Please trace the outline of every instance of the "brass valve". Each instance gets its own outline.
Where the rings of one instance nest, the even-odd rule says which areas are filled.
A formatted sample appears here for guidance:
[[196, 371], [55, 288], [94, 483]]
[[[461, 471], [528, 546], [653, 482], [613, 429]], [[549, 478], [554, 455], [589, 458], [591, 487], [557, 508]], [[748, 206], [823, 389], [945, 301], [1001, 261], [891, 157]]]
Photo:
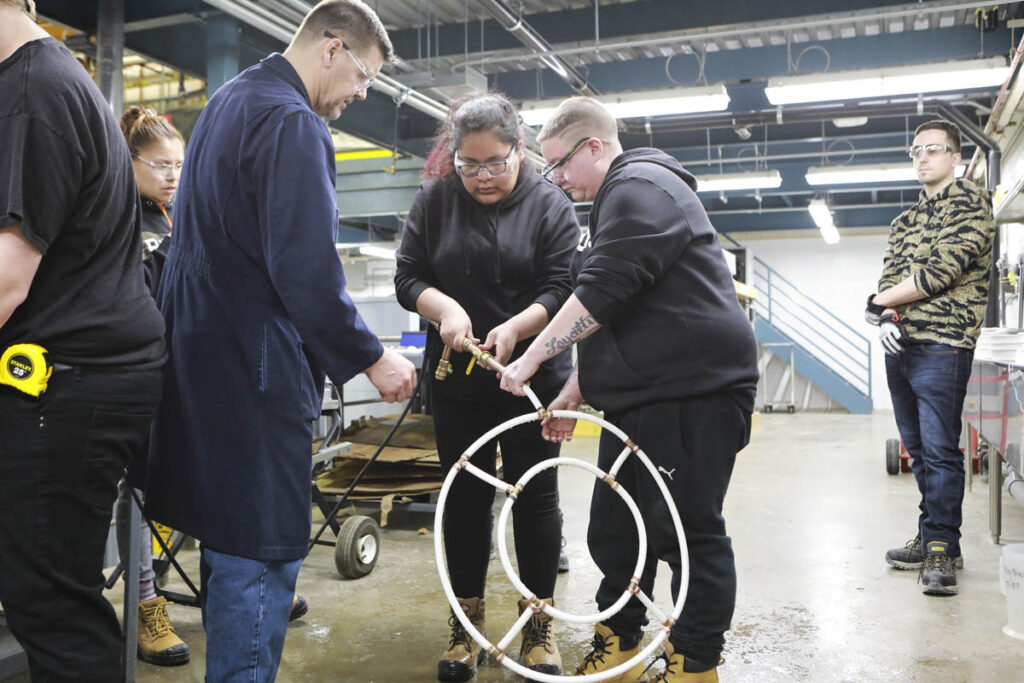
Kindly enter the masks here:
[[445, 345], [443, 352], [435, 372], [435, 380], [443, 382], [452, 371], [452, 366], [450, 361], [451, 349], [449, 346]]

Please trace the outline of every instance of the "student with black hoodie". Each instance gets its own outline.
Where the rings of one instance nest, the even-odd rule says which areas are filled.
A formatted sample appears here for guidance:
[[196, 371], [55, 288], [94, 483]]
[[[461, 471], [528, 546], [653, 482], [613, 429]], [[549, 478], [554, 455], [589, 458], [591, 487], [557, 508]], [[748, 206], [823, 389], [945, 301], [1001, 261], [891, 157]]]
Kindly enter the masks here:
[[[435, 368], [445, 344], [461, 351], [463, 337], [477, 342], [476, 333], [485, 335], [483, 345], [502, 364], [520, 355], [570, 294], [569, 261], [580, 235], [573, 207], [561, 191], [546, 182], [524, 158], [518, 111], [506, 97], [495, 93], [477, 93], [453, 103], [424, 171], [426, 180], [414, 200], [397, 257], [396, 292], [401, 305], [441, 324], [439, 332], [430, 328], [425, 360]], [[479, 368], [466, 376], [468, 353], [452, 353], [452, 374], [444, 381], [431, 380], [432, 407], [439, 458], [446, 471], [477, 438], [505, 420], [529, 411], [530, 405], [501, 391], [497, 379]], [[473, 476], [458, 476], [449, 495], [443, 531], [452, 586], [470, 620], [482, 631], [484, 618], [484, 589], [490, 549], [494, 488]], [[561, 543], [556, 469], [549, 469], [534, 478], [518, 498], [514, 510], [514, 533], [518, 566], [524, 583], [538, 596], [550, 602], [553, 594]], [[558, 456], [559, 444], [545, 441], [538, 431], [520, 427], [499, 436], [505, 479], [513, 482], [538, 461]], [[561, 662], [550, 628], [550, 616], [536, 613], [523, 631], [520, 662], [535, 671], [559, 674]], [[450, 642], [438, 665], [439, 680], [468, 680], [474, 675], [478, 661], [486, 654], [452, 614]], [[544, 364], [532, 385], [544, 402], [553, 399], [570, 374], [571, 361], [567, 356]], [[494, 475], [496, 446], [493, 440], [474, 455], [472, 463]], [[527, 600], [519, 602], [520, 613], [529, 606]]]
[[[588, 239], [580, 245], [572, 266], [576, 289], [558, 313], [502, 378], [501, 387], [518, 395], [540, 367], [578, 342], [578, 367], [549, 409], [575, 409], [584, 399], [632, 437], [659, 470], [681, 516], [688, 546], [689, 576], [685, 606], [666, 643], [666, 666], [652, 681], [717, 682], [716, 670], [735, 603], [735, 563], [721, 510], [737, 452], [748, 443], [757, 376], [756, 344], [752, 329], [739, 305], [718, 237], [696, 195], [696, 180], [673, 157], [653, 148], [621, 150], [614, 118], [597, 101], [579, 96], [564, 101], [538, 137], [547, 165], [543, 174], [578, 201], [593, 201]], [[604, 575], [596, 597], [599, 609], [608, 609], [630, 583], [638, 544], [633, 517], [605, 483], [595, 483], [588, 540], [591, 554]], [[648, 555], [639, 587], [650, 596], [658, 559], [670, 564], [674, 596], [680, 588], [681, 555], [670, 517], [657, 485], [635, 457], [619, 470], [618, 481], [638, 503], [648, 531]], [[635, 596], [624, 609], [595, 628], [594, 649], [577, 668], [580, 675], [606, 671], [637, 654], [646, 618], [644, 606]], [[609, 469], [623, 446], [614, 435], [602, 434], [598, 467]], [[544, 437], [557, 442], [571, 435], [574, 420], [548, 420], [543, 424]], [[642, 664], [611, 681], [637, 681]]]

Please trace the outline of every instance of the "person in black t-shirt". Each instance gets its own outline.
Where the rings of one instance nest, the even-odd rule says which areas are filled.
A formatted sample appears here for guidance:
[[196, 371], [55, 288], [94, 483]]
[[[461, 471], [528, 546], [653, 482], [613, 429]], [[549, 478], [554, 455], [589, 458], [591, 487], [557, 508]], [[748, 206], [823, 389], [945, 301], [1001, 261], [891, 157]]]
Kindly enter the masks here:
[[9, 386], [0, 386], [0, 597], [10, 629], [26, 651], [33, 681], [78, 679], [85, 676], [94, 681], [121, 681], [121, 635], [116, 613], [103, 596], [103, 555], [117, 483], [131, 455], [141, 451], [160, 397], [165, 353], [162, 318], [146, 288], [140, 258], [139, 201], [128, 152], [111, 112], [93, 82], [70, 53], [34, 23], [30, 7], [13, 0], [0, 0], [0, 350], [21, 342], [45, 347], [54, 369], [45, 392], [37, 398]]

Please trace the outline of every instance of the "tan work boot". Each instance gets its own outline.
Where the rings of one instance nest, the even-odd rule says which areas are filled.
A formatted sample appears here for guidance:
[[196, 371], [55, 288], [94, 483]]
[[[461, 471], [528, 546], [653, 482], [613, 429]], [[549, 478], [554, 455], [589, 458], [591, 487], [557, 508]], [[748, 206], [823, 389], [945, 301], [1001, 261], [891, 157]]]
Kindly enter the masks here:
[[[523, 628], [520, 655], [520, 665], [534, 671], [555, 675], [561, 675], [561, 658], [551, 631], [552, 620], [551, 616], [543, 612], [535, 612]], [[532, 609], [528, 600], [523, 599], [518, 601], [519, 615], [528, 609]], [[553, 598], [544, 598], [542, 602], [553, 605]]]
[[[621, 638], [608, 627], [602, 623], [596, 623], [595, 628], [595, 633], [592, 650], [577, 667], [575, 675], [586, 675], [606, 671], [627, 661], [638, 654], [641, 649], [639, 641], [633, 649], [621, 650]], [[606, 680], [607, 683], [635, 683], [640, 680], [643, 675], [644, 667], [641, 661], [625, 673]]]
[[686, 659], [684, 655], [675, 652], [671, 643], [666, 642], [663, 657], [666, 661], [666, 667], [652, 679], [648, 679], [647, 683], [720, 683], [717, 674], [717, 665], [708, 670], [700, 672], [687, 672], [685, 663]]
[[[438, 666], [438, 679], [442, 681], [467, 681], [475, 676], [478, 664], [486, 657], [486, 651], [473, 639], [453, 611], [448, 621], [452, 630], [448, 650], [443, 654]], [[485, 600], [481, 598], [457, 598], [462, 609], [476, 629], [484, 633]]]
[[160, 666], [174, 666], [186, 664], [190, 659], [190, 651], [188, 645], [179, 638], [170, 621], [166, 608], [167, 602], [163, 596], [158, 597], [139, 603], [138, 646], [138, 657], [148, 663]]

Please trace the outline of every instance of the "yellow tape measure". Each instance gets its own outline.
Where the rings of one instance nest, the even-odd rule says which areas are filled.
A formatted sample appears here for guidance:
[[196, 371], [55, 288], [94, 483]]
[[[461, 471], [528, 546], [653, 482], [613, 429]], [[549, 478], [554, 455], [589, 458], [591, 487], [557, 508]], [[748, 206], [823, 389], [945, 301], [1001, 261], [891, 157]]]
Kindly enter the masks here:
[[31, 396], [38, 397], [46, 391], [48, 381], [52, 372], [52, 366], [47, 351], [41, 346], [34, 344], [16, 344], [7, 348], [0, 357], [0, 384], [10, 386]]

